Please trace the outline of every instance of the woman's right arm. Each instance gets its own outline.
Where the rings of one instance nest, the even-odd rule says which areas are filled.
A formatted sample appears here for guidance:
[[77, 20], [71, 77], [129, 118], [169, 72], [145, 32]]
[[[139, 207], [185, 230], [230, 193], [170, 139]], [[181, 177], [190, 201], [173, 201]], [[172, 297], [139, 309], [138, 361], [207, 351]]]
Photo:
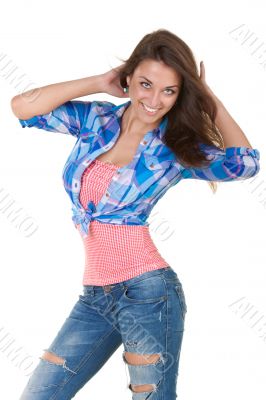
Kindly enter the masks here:
[[33, 116], [47, 114], [61, 105], [72, 99], [78, 98], [84, 96], [97, 93], [103, 93], [105, 90], [105, 81], [102, 74], [84, 78], [52, 84], [38, 88], [33, 89], [18, 95], [17, 95], [11, 99], [11, 109], [16, 117], [24, 120], [32, 118]]

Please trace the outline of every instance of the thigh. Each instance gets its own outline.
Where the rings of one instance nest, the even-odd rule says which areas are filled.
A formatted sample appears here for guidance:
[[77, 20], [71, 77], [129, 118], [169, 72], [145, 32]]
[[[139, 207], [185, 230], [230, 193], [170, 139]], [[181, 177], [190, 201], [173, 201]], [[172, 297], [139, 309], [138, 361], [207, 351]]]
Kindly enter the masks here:
[[81, 387], [93, 377], [122, 343], [122, 339], [120, 333], [110, 322], [105, 314], [101, 311], [107, 308], [106, 299], [101, 293], [92, 291], [89, 286], [84, 286], [83, 294], [79, 295], [79, 299], [74, 306], [52, 342], [46, 350], [58, 356], [64, 360], [64, 364], [57, 364], [41, 358], [30, 378], [19, 400], [56, 400], [60, 399], [65, 400], [71, 399]]
[[133, 399], [144, 400], [149, 394], [152, 399], [159, 399], [176, 400], [176, 388], [181, 348], [184, 330], [185, 315], [187, 310], [184, 293], [181, 282], [172, 268], [169, 267], [140, 275], [140, 279], [132, 284], [127, 285], [121, 300], [121, 309], [119, 319], [120, 329], [124, 346], [123, 359], [127, 365], [130, 377], [130, 383], [129, 387], [132, 392]]

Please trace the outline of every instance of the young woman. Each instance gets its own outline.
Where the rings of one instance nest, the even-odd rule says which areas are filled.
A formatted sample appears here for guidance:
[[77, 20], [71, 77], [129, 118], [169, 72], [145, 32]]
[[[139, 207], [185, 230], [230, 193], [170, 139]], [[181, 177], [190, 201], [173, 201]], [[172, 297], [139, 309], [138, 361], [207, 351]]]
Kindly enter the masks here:
[[[70, 198], [73, 214], [72, 219], [84, 242], [85, 262], [82, 293], [51, 344], [45, 351], [24, 390], [20, 400], [71, 399], [95, 375], [122, 343], [124, 347], [123, 359], [129, 370], [130, 378], [129, 388], [134, 399], [176, 399], [176, 387], [187, 306], [182, 284], [177, 274], [159, 252], [151, 238], [147, 219], [153, 207], [169, 188], [186, 178], [206, 180], [215, 192], [215, 181], [225, 182], [253, 177], [259, 170], [259, 151], [253, 148], [240, 128], [206, 83], [203, 62], [199, 74], [193, 54], [188, 45], [173, 33], [162, 28], [144, 36], [128, 59], [119, 67], [100, 75], [50, 85], [13, 97], [11, 107], [23, 127], [31, 127], [72, 135], [77, 139], [63, 169], [63, 183]], [[109, 101], [80, 101], [72, 99], [96, 93], [103, 93], [131, 100], [117, 106]]]

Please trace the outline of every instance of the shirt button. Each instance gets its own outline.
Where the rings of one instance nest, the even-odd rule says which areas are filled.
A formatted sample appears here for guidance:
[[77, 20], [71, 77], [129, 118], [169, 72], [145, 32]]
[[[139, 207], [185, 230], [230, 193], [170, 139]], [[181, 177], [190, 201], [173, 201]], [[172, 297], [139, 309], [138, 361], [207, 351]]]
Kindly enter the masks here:
[[106, 197], [110, 197], [109, 193], [107, 191], [106, 196]]
[[147, 145], [147, 141], [145, 140], [141, 143], [145, 145], [146, 143]]

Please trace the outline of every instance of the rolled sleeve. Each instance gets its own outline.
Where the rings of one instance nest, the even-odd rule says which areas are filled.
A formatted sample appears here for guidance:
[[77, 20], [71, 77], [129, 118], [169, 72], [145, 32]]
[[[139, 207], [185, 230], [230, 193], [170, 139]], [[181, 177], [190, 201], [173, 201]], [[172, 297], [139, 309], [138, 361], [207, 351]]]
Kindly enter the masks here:
[[56, 108], [50, 112], [46, 114], [33, 116], [32, 118], [24, 120], [23, 119], [19, 119], [22, 128], [29, 127], [34, 127], [39, 129], [43, 129], [48, 131], [57, 132], [65, 134], [69, 134], [73, 136], [78, 137], [83, 126], [87, 119], [92, 108], [92, 102], [88, 101], [83, 101], [73, 100], [65, 103]]
[[185, 168], [182, 172], [182, 177], [186, 179], [200, 179], [210, 181], [225, 181], [242, 180], [250, 178], [256, 175], [260, 170], [260, 153], [258, 149], [250, 148], [244, 146], [238, 147], [228, 147], [224, 150], [217, 147], [201, 144], [200, 147], [205, 153], [210, 161], [209, 165], [201, 167], [195, 167]]

